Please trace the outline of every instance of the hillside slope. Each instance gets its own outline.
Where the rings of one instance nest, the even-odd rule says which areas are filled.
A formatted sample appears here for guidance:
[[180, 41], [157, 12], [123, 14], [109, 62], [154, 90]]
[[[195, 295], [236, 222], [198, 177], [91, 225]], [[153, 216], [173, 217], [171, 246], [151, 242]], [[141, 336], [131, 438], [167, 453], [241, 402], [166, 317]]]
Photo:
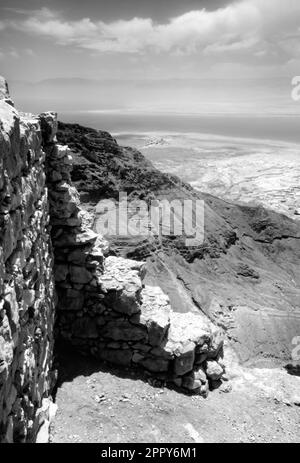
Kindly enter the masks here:
[[165, 236], [160, 240], [155, 237], [111, 237], [111, 252], [118, 255], [147, 260], [147, 283], [160, 286], [170, 297], [173, 308], [180, 312], [199, 310], [225, 329], [232, 346], [242, 362], [254, 363], [263, 358], [281, 362], [291, 360], [292, 339], [300, 333], [300, 224], [284, 216], [259, 207], [251, 207], [232, 204], [215, 197], [195, 191], [191, 186], [182, 182], [179, 178], [159, 172], [138, 150], [127, 147], [120, 147], [110, 134], [74, 124], [59, 123], [58, 142], [68, 144], [73, 152], [74, 164], [72, 179], [81, 196], [81, 203], [92, 212], [99, 200], [106, 199], [118, 200], [120, 192], [126, 192], [130, 200], [142, 199], [148, 202], [154, 199], [182, 200], [189, 199], [205, 200], [205, 230], [204, 242], [192, 247], [185, 246], [185, 237]]

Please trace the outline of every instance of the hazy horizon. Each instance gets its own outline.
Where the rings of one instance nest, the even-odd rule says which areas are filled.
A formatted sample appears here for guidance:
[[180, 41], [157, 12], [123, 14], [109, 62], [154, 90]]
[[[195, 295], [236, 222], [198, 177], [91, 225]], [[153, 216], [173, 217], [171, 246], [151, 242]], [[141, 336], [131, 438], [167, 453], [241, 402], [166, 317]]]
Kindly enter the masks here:
[[292, 100], [291, 95], [292, 87], [289, 78], [265, 79], [192, 79], [141, 79], [129, 80], [111, 79], [53, 78], [34, 83], [10, 80], [9, 87], [17, 106], [25, 112], [40, 112], [46, 110], [54, 110], [58, 112], [115, 111], [126, 114], [127, 112], [144, 113], [211, 114], [272, 115], [300, 115], [300, 104]]
[[26, 5], [20, 0], [2, 0], [0, 10], [0, 72], [9, 82], [13, 98], [20, 109], [35, 112], [51, 109], [58, 111], [79, 111], [102, 110], [191, 113], [254, 114], [300, 114], [300, 103], [291, 100], [292, 78], [300, 73], [300, 4], [299, 0], [268, 0], [187, 0], [183, 3], [179, 0], [152, 1], [130, 0], [121, 4], [118, 0], [108, 2], [87, 0], [83, 3], [69, 0], [45, 2], [38, 0], [27, 0]]

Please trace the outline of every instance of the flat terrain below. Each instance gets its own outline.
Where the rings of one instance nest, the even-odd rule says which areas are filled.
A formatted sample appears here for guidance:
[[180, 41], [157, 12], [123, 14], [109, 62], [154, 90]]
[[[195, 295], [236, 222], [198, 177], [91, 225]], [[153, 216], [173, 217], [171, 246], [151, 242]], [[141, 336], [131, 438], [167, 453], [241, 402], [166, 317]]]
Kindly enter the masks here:
[[214, 443], [279, 442], [300, 443], [300, 377], [290, 375], [282, 368], [261, 368], [243, 369], [239, 367], [231, 369], [231, 378], [221, 388], [210, 393], [207, 399], [196, 396], [189, 396], [168, 388], [154, 387], [135, 372], [128, 372], [102, 365], [94, 360], [85, 358], [77, 354], [70, 353], [61, 358], [59, 384], [56, 396], [58, 410], [51, 433], [51, 441], [58, 443], [68, 442], [101, 443]]

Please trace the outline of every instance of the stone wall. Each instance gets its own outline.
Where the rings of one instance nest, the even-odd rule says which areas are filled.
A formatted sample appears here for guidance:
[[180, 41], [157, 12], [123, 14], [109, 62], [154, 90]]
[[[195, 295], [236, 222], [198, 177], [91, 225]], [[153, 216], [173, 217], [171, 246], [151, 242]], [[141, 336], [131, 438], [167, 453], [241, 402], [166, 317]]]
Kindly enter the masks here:
[[45, 155], [42, 149], [42, 139], [39, 121], [35, 118], [19, 114], [13, 106], [5, 81], [0, 77], [0, 442], [21, 442], [34, 440], [40, 427], [47, 416], [46, 400], [49, 396], [52, 374], [51, 370], [53, 342], [53, 332], [55, 300], [52, 266], [53, 260], [50, 239], [47, 190], [45, 186]]
[[214, 387], [224, 372], [220, 358], [222, 354], [222, 332], [200, 314], [196, 313], [181, 314], [172, 312], [168, 298], [160, 288], [144, 286], [143, 281], [146, 264], [108, 255], [107, 242], [89, 228], [87, 215], [81, 210], [77, 192], [71, 183], [72, 156], [67, 146], [57, 145], [55, 140], [56, 124], [55, 114], [48, 113], [41, 116], [41, 125], [44, 134], [47, 172], [52, 230], [52, 240], [55, 256], [55, 278], [58, 297], [58, 317], [57, 328], [60, 337], [70, 343], [85, 354], [91, 354], [104, 361], [128, 367], [141, 367], [150, 375], [160, 380], [174, 383], [178, 386], [207, 396], [209, 386]]
[[221, 331], [199, 313], [182, 314], [173, 312], [168, 298], [159, 287], [144, 286], [145, 263], [110, 256], [106, 241], [90, 228], [91, 219], [80, 207], [78, 194], [71, 181], [72, 156], [67, 146], [62, 146], [56, 143], [57, 119], [55, 113], [46, 113], [36, 117], [18, 113], [8, 93], [7, 83], [0, 77], [0, 442], [14, 442], [43, 441], [52, 412], [50, 395], [55, 378], [52, 368], [55, 318], [57, 337], [67, 341], [78, 350], [107, 362], [130, 368], [141, 368], [151, 377], [206, 396], [208, 389], [216, 385], [224, 372], [221, 360], [223, 339]]

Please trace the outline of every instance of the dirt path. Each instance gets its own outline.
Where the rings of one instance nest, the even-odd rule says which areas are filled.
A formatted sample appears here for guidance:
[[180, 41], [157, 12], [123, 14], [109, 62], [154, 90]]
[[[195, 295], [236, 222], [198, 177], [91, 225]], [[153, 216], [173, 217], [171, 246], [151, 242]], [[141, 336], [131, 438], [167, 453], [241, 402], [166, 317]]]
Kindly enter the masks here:
[[141, 377], [137, 378], [135, 373], [121, 372], [117, 369], [99, 367], [98, 362], [69, 353], [61, 360], [60, 381], [56, 397], [58, 409], [51, 437], [52, 442], [94, 442], [99, 443], [136, 442], [155, 443], [233, 442], [300, 442], [300, 378], [288, 375], [284, 370], [248, 370], [231, 381], [231, 392], [224, 392], [228, 386], [210, 393], [207, 399], [195, 396], [190, 396], [165, 388], [154, 388]]

